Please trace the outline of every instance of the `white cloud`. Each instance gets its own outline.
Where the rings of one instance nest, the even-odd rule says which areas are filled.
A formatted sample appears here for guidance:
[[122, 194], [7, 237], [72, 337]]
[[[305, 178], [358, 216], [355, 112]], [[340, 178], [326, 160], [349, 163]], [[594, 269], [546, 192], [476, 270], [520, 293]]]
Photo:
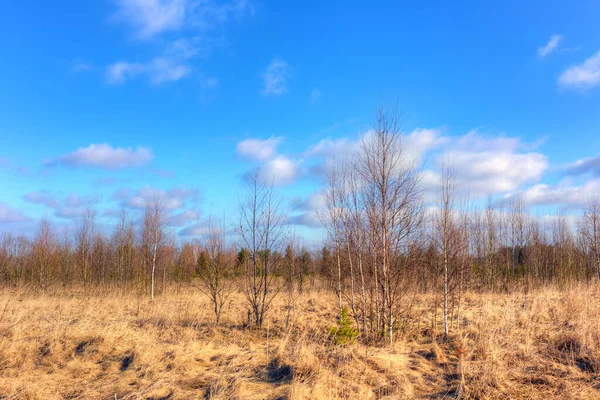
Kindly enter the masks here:
[[534, 185], [523, 191], [521, 195], [526, 202], [531, 205], [554, 205], [577, 206], [584, 206], [593, 196], [597, 196], [600, 191], [600, 179], [592, 179], [581, 185], [574, 185], [568, 180], [562, 182], [557, 185], [539, 184]]
[[108, 66], [106, 75], [108, 83], [114, 85], [120, 85], [124, 83], [128, 79], [136, 76], [142, 73], [146, 70], [146, 66], [140, 63], [133, 63], [120, 61]]
[[450, 139], [442, 135], [442, 131], [439, 129], [429, 129], [417, 128], [403, 138], [404, 142], [409, 153], [411, 153], [419, 161], [425, 153], [449, 141]]
[[563, 72], [559, 78], [559, 84], [563, 87], [585, 90], [600, 84], [600, 51], [597, 52], [581, 64], [572, 66]]
[[358, 147], [356, 142], [348, 138], [343, 138], [335, 139], [328, 138], [320, 140], [316, 145], [311, 146], [304, 154], [309, 157], [314, 156], [327, 158], [334, 157], [355, 151]]
[[59, 157], [57, 159], [45, 162], [46, 165], [55, 165], [59, 164], [74, 167], [90, 166], [111, 169], [138, 167], [145, 165], [153, 159], [153, 153], [149, 148], [139, 147], [135, 150], [131, 148], [113, 147], [105, 143], [103, 144], [92, 144], [85, 148], [80, 148], [73, 152]]
[[190, 67], [178, 62], [176, 60], [164, 57], [157, 57], [151, 61], [147, 68], [152, 83], [157, 84], [168, 82], [176, 81], [181, 79], [188, 75], [191, 71]]
[[123, 205], [131, 208], [140, 209], [144, 209], [148, 204], [157, 198], [161, 206], [168, 210], [176, 210], [182, 208], [188, 200], [196, 204], [199, 200], [199, 193], [197, 189], [187, 188], [172, 188], [167, 190], [152, 188], [154, 187], [145, 187], [140, 189], [132, 196], [128, 196], [124, 193], [115, 192], [112, 198], [123, 198]]
[[163, 57], [157, 57], [145, 64], [139, 63], [117, 62], [107, 67], [107, 83], [114, 85], [122, 85], [129, 79], [139, 76], [143, 74], [147, 76], [149, 80], [152, 84], [159, 84], [169, 82], [177, 81], [185, 77], [191, 72], [191, 68], [177, 58]]
[[35, 204], [40, 204], [52, 208], [58, 208], [60, 205], [60, 199], [51, 193], [49, 192], [41, 191], [39, 192], [31, 192], [24, 195], [23, 198], [24, 200]]
[[[532, 145], [523, 142], [518, 138], [502, 136], [484, 136], [473, 130], [462, 136], [446, 136], [441, 129], [428, 129], [418, 128], [402, 137], [408, 164], [417, 161], [417, 167], [423, 158], [432, 156], [438, 167], [444, 162], [449, 162], [454, 171], [455, 179], [460, 187], [469, 190], [472, 195], [482, 195], [504, 193], [520, 189], [524, 185], [537, 182], [548, 168], [549, 164], [546, 155], [533, 151], [539, 143]], [[355, 157], [360, 148], [360, 140], [369, 140], [375, 134], [372, 130], [366, 132], [361, 139], [353, 140], [347, 138], [333, 139], [323, 139], [304, 153], [305, 157], [313, 157], [324, 161], [311, 167], [316, 174], [322, 174], [335, 159], [341, 157]], [[436, 168], [422, 171], [421, 184], [427, 195], [435, 194], [440, 181], [439, 173]]]
[[538, 48], [538, 56], [542, 58], [545, 57], [557, 49], [559, 44], [562, 40], [562, 35], [555, 34], [550, 37], [550, 38], [548, 42], [545, 46]]
[[247, 0], [236, 0], [217, 4], [213, 1], [179, 0], [116, 0], [118, 9], [112, 17], [117, 21], [125, 23], [133, 28], [135, 38], [142, 40], [150, 39], [161, 34], [177, 32], [187, 29], [194, 29], [204, 31], [213, 29], [225, 23], [232, 17], [239, 17], [252, 8]]
[[[107, 67], [107, 83], [115, 85], [121, 85], [131, 78], [145, 76], [151, 84], [157, 84], [177, 81], [192, 73], [192, 69], [187, 61], [198, 56], [207, 56], [214, 44], [223, 42], [223, 40], [213, 38], [209, 31], [219, 28], [233, 17], [240, 17], [251, 8], [247, 0], [236, 0], [223, 2], [188, 0], [115, 0], [117, 7], [112, 19], [132, 27], [134, 39], [142, 40], [153, 39], [158, 55], [142, 62], [117, 61]], [[211, 80], [211, 87], [215, 86], [215, 81]]]
[[294, 161], [287, 157], [282, 155], [280, 155], [266, 162], [260, 169], [260, 173], [259, 178], [264, 182], [269, 184], [278, 185], [290, 184], [294, 182], [298, 172], [300, 162]]
[[136, 37], [140, 39], [147, 39], [164, 32], [179, 30], [183, 25], [185, 17], [186, 7], [186, 0], [117, 0], [117, 4], [119, 8], [115, 16], [119, 20], [126, 22], [134, 28]]
[[277, 58], [273, 58], [263, 74], [263, 80], [264, 86], [262, 92], [263, 95], [268, 96], [275, 96], [283, 94], [287, 92], [286, 78], [289, 72], [289, 65], [284, 60]]
[[15, 222], [21, 222], [29, 220], [29, 218], [19, 211], [13, 208], [4, 202], [0, 202], [0, 222], [4, 223], [5, 221], [10, 223]]
[[74, 194], [68, 195], [62, 200], [56, 195], [48, 191], [29, 192], [22, 198], [26, 201], [36, 204], [43, 205], [54, 210], [54, 215], [63, 218], [78, 218], [86, 214], [86, 209], [99, 201], [101, 198], [94, 196], [88, 196], [84, 197]]
[[265, 140], [249, 138], [237, 143], [236, 150], [237, 154], [249, 160], [257, 160], [261, 161], [269, 159], [276, 156], [277, 148], [283, 139], [279, 137], [271, 137]]

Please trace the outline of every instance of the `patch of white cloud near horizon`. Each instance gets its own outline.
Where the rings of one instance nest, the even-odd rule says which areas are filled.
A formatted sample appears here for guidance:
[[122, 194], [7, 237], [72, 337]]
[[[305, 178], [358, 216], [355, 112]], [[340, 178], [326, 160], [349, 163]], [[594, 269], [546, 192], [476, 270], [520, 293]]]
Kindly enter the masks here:
[[567, 179], [556, 185], [540, 184], [533, 185], [522, 192], [520, 194], [525, 202], [530, 205], [555, 205], [575, 207], [581, 207], [586, 205], [590, 199], [600, 194], [600, 179], [592, 179], [580, 185], [573, 185], [571, 181]]
[[159, 189], [147, 186], [140, 189], [134, 194], [130, 196], [130, 191], [125, 192], [128, 189], [121, 189], [113, 194], [113, 199], [121, 199], [123, 206], [135, 209], [144, 209], [155, 200], [158, 200], [160, 206], [167, 210], [176, 210], [182, 208], [188, 200], [194, 203], [198, 202], [200, 198], [199, 193], [197, 189], [183, 187], [179, 188], [163, 189]]
[[461, 137], [449, 139], [444, 149], [438, 157], [438, 166], [441, 167], [442, 162], [449, 163], [448, 167], [452, 169], [457, 183], [461, 189], [465, 189], [477, 196], [510, 192], [518, 189], [527, 184], [539, 181], [542, 175], [550, 166], [546, 156], [538, 152], [528, 151], [530, 147], [517, 138], [509, 138], [504, 136], [494, 137], [486, 137], [474, 130]]
[[[418, 128], [407, 134], [401, 136], [407, 156], [407, 163], [416, 162], [417, 166], [426, 157], [431, 154], [435, 157], [437, 169], [444, 163], [449, 163], [454, 172], [455, 179], [460, 188], [475, 196], [506, 193], [519, 189], [525, 185], [539, 181], [542, 175], [550, 167], [546, 155], [533, 151], [540, 143], [528, 144], [515, 137], [507, 137], [503, 135], [491, 137], [480, 134], [477, 129], [459, 137], [444, 135], [442, 128], [428, 129]], [[308, 149], [304, 156], [325, 159], [319, 171], [324, 171], [339, 157], [355, 157], [360, 148], [361, 141], [367, 140], [375, 134], [371, 129], [356, 140], [345, 138], [335, 139], [324, 139]], [[421, 177], [421, 185], [428, 199], [432, 199], [440, 182], [439, 171], [432, 169], [425, 169]]]
[[21, 212], [8, 205], [8, 204], [0, 201], [0, 223], [13, 223], [27, 221], [31, 219], [25, 215]]
[[559, 84], [561, 87], [575, 89], [586, 90], [591, 88], [600, 84], [600, 50], [582, 63], [580, 64], [571, 66], [560, 75], [559, 80]]
[[66, 218], [70, 219], [77, 218], [84, 216], [90, 206], [99, 202], [100, 198], [97, 196], [88, 196], [84, 197], [74, 194], [70, 194], [62, 199], [57, 195], [49, 191], [39, 191], [25, 194], [22, 199], [28, 202], [45, 206], [54, 210], [54, 215], [61, 218]]
[[550, 36], [550, 38], [546, 45], [542, 47], [538, 48], [537, 52], [539, 57], [542, 58], [546, 57], [548, 55], [557, 49], [559, 45], [563, 38], [562, 35], [556, 34]]
[[281, 95], [287, 92], [287, 85], [286, 80], [290, 68], [287, 62], [279, 58], [275, 57], [271, 61], [262, 75], [263, 79], [263, 84], [264, 86], [261, 93], [266, 96], [276, 96]]
[[154, 158], [151, 149], [144, 147], [131, 148], [113, 147], [106, 143], [102, 144], [92, 144], [87, 147], [81, 147], [71, 153], [59, 157], [53, 160], [45, 161], [45, 165], [51, 166], [56, 165], [64, 165], [72, 167], [96, 167], [110, 169], [115, 169], [141, 167], [149, 162]]
[[277, 149], [282, 141], [282, 137], [275, 137], [273, 136], [267, 139], [260, 139], [250, 138], [243, 140], [236, 145], [236, 151], [238, 155], [246, 159], [251, 160], [263, 161], [274, 157], [277, 153]]

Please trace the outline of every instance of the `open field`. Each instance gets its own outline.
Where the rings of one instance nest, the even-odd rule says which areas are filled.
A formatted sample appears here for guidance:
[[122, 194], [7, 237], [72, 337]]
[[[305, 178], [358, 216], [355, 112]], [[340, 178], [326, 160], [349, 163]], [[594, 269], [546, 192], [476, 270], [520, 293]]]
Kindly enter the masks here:
[[568, 290], [543, 289], [525, 294], [468, 294], [464, 302], [463, 327], [452, 331], [448, 339], [431, 339], [429, 296], [420, 296], [411, 313], [412, 324], [406, 327], [394, 345], [334, 345], [326, 328], [335, 325], [335, 294], [323, 292], [304, 293], [296, 303], [289, 331], [285, 330], [283, 297], [279, 297], [262, 330], [245, 328], [246, 311], [243, 296], [235, 295], [224, 309], [221, 326], [215, 328], [209, 304], [198, 292], [184, 291], [157, 298], [154, 303], [130, 294], [42, 297], [4, 290], [0, 296], [0, 399], [391, 399], [414, 398], [600, 398], [600, 287], [579, 286]]

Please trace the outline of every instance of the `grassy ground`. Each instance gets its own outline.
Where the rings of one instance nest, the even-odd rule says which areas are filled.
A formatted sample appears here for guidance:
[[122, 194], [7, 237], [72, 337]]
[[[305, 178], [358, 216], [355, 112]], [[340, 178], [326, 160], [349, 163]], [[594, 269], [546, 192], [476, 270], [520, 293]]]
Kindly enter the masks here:
[[186, 291], [169, 294], [151, 303], [131, 295], [38, 297], [4, 290], [0, 296], [0, 398], [13, 399], [390, 399], [417, 398], [499, 398], [587, 399], [600, 398], [600, 287], [579, 287], [566, 291], [546, 289], [527, 294], [493, 295], [471, 294], [466, 296], [461, 329], [455, 329], [450, 338], [433, 340], [429, 326], [431, 315], [425, 306], [432, 303], [427, 296], [420, 297], [412, 313], [415, 324], [409, 326], [393, 346], [333, 345], [326, 328], [335, 325], [335, 299], [331, 294], [314, 292], [303, 294], [296, 304], [290, 330], [286, 331], [283, 298], [279, 298], [263, 330], [245, 329], [246, 309], [241, 295], [235, 295], [225, 309], [221, 326], [215, 328], [209, 304], [198, 292]]

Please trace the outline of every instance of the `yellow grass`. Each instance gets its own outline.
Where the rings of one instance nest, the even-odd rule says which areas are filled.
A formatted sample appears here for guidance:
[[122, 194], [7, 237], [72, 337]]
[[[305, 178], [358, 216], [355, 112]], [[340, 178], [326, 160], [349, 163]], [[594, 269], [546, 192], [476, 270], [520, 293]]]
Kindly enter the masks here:
[[234, 295], [224, 311], [222, 326], [214, 327], [209, 302], [197, 292], [188, 290], [160, 297], [153, 303], [133, 295], [55, 296], [40, 297], [4, 290], [0, 295], [0, 348], [0, 399], [347, 399], [474, 398], [600, 399], [600, 289], [596, 287], [580, 287], [567, 291], [547, 289], [527, 294], [488, 295], [470, 294], [466, 296], [461, 329], [455, 329], [448, 340], [431, 338], [429, 296], [422, 296], [412, 314], [415, 321], [392, 346], [333, 345], [326, 328], [335, 325], [335, 296], [324, 292], [304, 293], [297, 303], [290, 331], [285, 331], [284, 298], [278, 299], [263, 330], [245, 329], [246, 309], [242, 295]]

